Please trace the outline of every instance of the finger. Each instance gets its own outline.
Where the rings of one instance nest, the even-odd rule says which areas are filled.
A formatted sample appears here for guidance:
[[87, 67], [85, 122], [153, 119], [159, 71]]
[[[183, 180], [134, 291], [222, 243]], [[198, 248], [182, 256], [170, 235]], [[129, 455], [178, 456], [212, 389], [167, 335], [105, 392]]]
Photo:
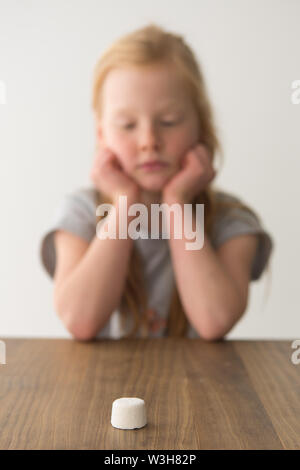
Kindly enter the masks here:
[[186, 167], [188, 162], [188, 154], [185, 154], [182, 158], [180, 164], [181, 162], [180, 166], [182, 169]]
[[209, 158], [207, 150], [203, 145], [199, 145], [201, 146], [197, 146], [196, 150], [196, 154], [201, 160], [202, 161], [209, 161]]
[[213, 167], [212, 170], [212, 179], [214, 179], [216, 177], [217, 173], [215, 169]]
[[212, 160], [208, 151], [206, 150], [200, 150], [199, 154], [198, 152], [197, 155], [198, 159], [198, 163], [200, 163], [200, 165], [204, 170], [206, 172], [210, 174], [213, 170], [214, 171], [212, 164]]
[[199, 173], [201, 174], [206, 172], [208, 168], [208, 162], [203, 156], [203, 155], [196, 153], [198, 152], [193, 152], [190, 157], [190, 164], [192, 168], [192, 170], [191, 170], [193, 173], [198, 175]]
[[212, 155], [211, 151], [207, 148], [208, 147], [202, 144], [199, 144], [196, 148], [197, 154], [202, 156], [204, 158], [209, 161], [212, 161]]
[[113, 152], [109, 150], [107, 154], [107, 161], [112, 165], [119, 168], [120, 166], [119, 160], [114, 152]]
[[112, 153], [111, 149], [105, 146], [101, 145], [98, 149], [97, 153], [97, 157], [102, 158], [106, 158]]
[[109, 168], [123, 172], [123, 168], [117, 156], [111, 151], [109, 151], [109, 152], [105, 158], [105, 164], [109, 166]]
[[109, 149], [105, 148], [102, 153], [103, 154], [101, 154], [104, 160], [112, 159], [113, 158], [113, 154]]
[[110, 165], [113, 161], [115, 157], [113, 153], [110, 149], [103, 149], [98, 155], [98, 163], [103, 164], [108, 164]]
[[215, 170], [212, 167], [206, 174], [206, 182], [208, 183], [210, 182], [215, 178], [216, 174]]

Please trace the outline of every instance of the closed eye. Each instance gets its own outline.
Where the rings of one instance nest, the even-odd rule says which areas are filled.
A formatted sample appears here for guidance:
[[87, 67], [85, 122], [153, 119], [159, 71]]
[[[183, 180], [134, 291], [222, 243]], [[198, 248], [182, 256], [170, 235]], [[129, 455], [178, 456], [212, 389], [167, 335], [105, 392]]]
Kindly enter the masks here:
[[177, 123], [173, 121], [164, 121], [160, 123], [167, 126], [175, 125]]
[[[161, 121], [161, 124], [164, 126], [170, 126], [175, 125], [178, 123], [175, 121]], [[135, 124], [129, 123], [131, 124], [127, 124], [123, 126], [121, 126], [125, 129], [132, 129], [134, 125]]]

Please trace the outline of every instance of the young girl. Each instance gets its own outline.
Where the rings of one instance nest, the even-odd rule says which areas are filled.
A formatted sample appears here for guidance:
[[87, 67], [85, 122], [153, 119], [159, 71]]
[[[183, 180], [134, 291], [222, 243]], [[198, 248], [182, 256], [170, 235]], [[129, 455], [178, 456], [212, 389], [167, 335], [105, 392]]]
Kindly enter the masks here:
[[[192, 51], [180, 36], [167, 32], [155, 25], [149, 25], [118, 40], [103, 54], [95, 68], [93, 104], [97, 134], [97, 150], [90, 176], [92, 185], [80, 188], [66, 195], [57, 209], [50, 227], [43, 236], [41, 244], [41, 260], [46, 270], [54, 279], [54, 302], [56, 311], [72, 336], [80, 340], [104, 337], [112, 338], [177, 336], [200, 337], [206, 340], [219, 340], [227, 334], [247, 309], [249, 281], [259, 279], [268, 263], [273, 245], [272, 238], [264, 229], [258, 216], [236, 196], [211, 187], [215, 172], [213, 164], [216, 151], [221, 149], [214, 127], [212, 109], [208, 98], [202, 73]], [[113, 210], [97, 217], [96, 210], [100, 204], [110, 203], [120, 215], [120, 196], [127, 196], [127, 207], [135, 203], [143, 203], [148, 209], [149, 218], [148, 225], [140, 225], [140, 234], [151, 233], [151, 204], [192, 204], [194, 215], [196, 204], [204, 204], [204, 246], [199, 250], [186, 250], [185, 234], [178, 240], [170, 230], [170, 238], [100, 238], [96, 229], [99, 222], [111, 221]]]

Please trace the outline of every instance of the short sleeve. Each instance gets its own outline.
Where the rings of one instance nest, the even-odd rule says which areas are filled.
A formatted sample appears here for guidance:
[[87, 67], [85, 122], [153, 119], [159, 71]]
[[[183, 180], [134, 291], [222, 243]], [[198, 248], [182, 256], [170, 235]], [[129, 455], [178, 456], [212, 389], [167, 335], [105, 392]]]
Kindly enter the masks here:
[[251, 276], [251, 280], [258, 280], [266, 267], [271, 255], [274, 245], [273, 239], [268, 231], [266, 231], [259, 219], [255, 214], [245, 209], [237, 208], [232, 208], [227, 211], [215, 221], [212, 237], [212, 243], [215, 248], [217, 248], [226, 241], [236, 236], [248, 234], [255, 234], [258, 238], [258, 244], [252, 267]]
[[64, 196], [59, 204], [54, 211], [53, 215], [48, 227], [43, 234], [41, 240], [39, 253], [41, 262], [47, 273], [52, 277], [54, 276], [56, 260], [54, 237], [56, 230], [61, 229], [65, 230], [80, 237], [89, 242], [91, 241], [96, 234], [96, 205], [93, 196], [92, 190], [80, 189]]

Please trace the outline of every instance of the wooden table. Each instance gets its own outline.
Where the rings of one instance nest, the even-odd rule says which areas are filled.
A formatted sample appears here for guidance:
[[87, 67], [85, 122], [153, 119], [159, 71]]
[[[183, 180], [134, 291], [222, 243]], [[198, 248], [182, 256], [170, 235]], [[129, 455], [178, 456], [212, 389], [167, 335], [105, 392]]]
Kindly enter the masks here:
[[[0, 449], [141, 449], [145, 450], [234, 449], [300, 449], [300, 365], [294, 365], [290, 358], [294, 351], [291, 347], [292, 341], [232, 341], [206, 342], [200, 339], [189, 339], [183, 338], [100, 340], [93, 342], [56, 339], [11, 339], [0, 338], [6, 342], [6, 365], [0, 365]], [[148, 423], [144, 428], [132, 430], [120, 430], [113, 427], [110, 422], [112, 402], [119, 397], [142, 397], [146, 404]]]

